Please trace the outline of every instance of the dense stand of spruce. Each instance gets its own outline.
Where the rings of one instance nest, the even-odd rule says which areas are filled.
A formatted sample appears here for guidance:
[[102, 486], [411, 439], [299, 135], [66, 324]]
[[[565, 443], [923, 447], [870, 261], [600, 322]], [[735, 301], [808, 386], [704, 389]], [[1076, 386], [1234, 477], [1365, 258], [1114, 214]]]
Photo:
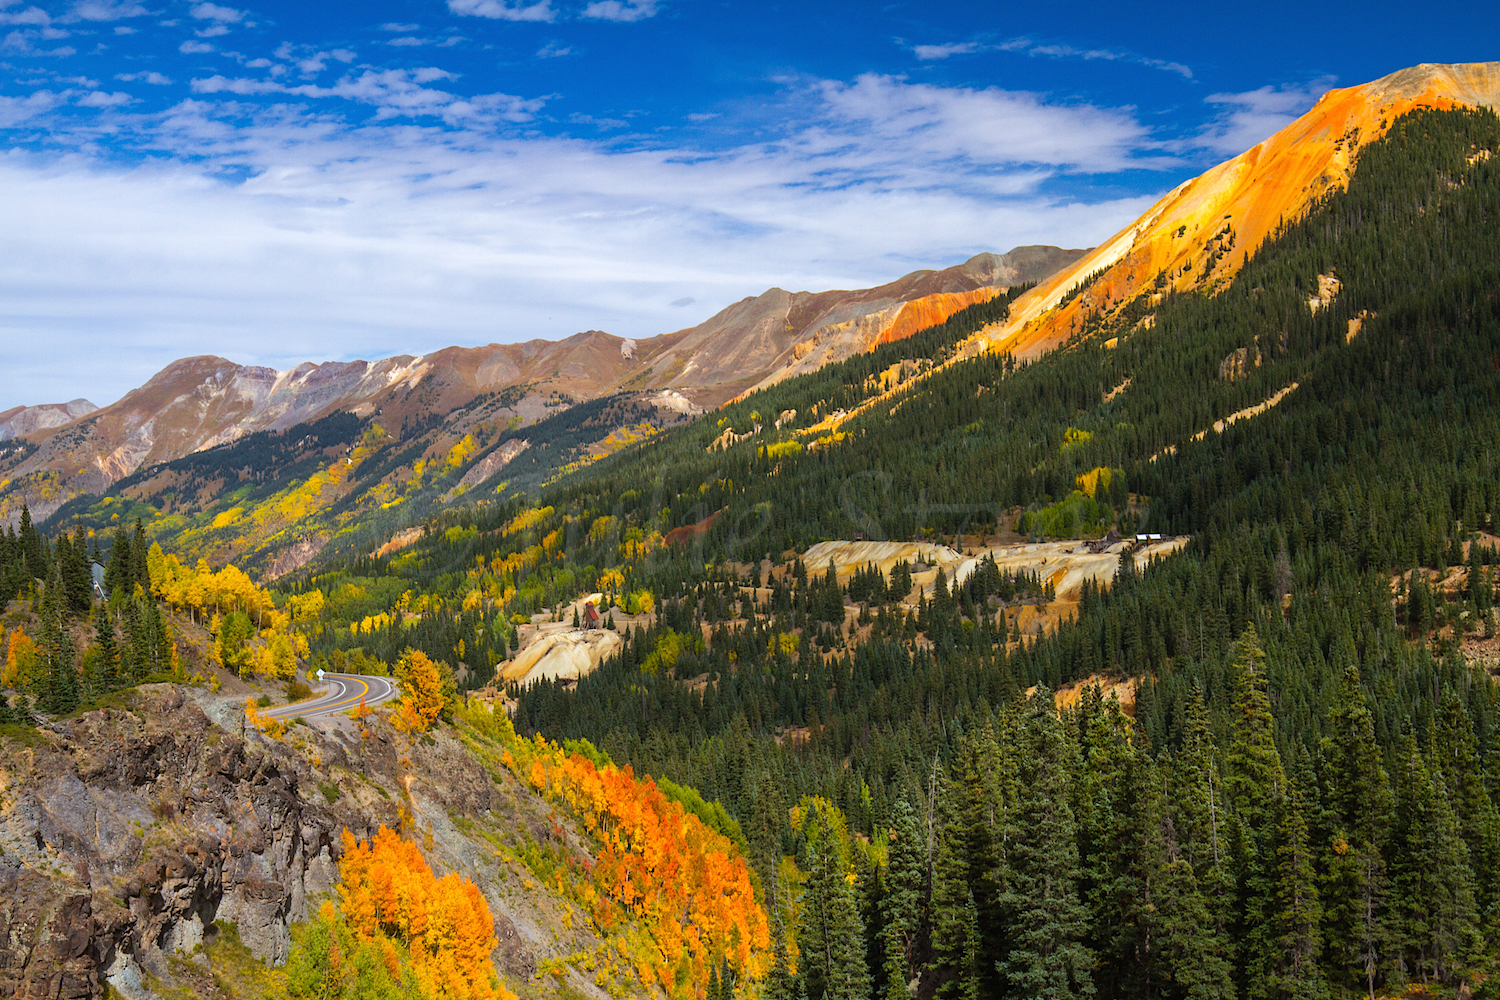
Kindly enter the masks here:
[[[1149, 528], [1195, 535], [1187, 553], [1084, 595], [1077, 620], [1037, 642], [1017, 643], [979, 594], [934, 595], [919, 649], [899, 624], [876, 627], [874, 640], [831, 657], [766, 641], [789, 625], [818, 619], [812, 585], [742, 629], [718, 627], [687, 669], [713, 680], [701, 693], [639, 669], [666, 628], [691, 634], [741, 589], [729, 579], [695, 585], [686, 558], [651, 575], [670, 602], [658, 625], [570, 693], [545, 684], [522, 693], [517, 722], [557, 737], [586, 735], [641, 769], [693, 784], [740, 818], [772, 886], [776, 856], [801, 853], [804, 871], [820, 863], [783, 817], [804, 794], [826, 797], [865, 836], [892, 830], [888, 866], [859, 871], [852, 897], [827, 902], [857, 910], [867, 948], [845, 955], [884, 996], [905, 996], [910, 981], [940, 996], [1312, 996], [1392, 993], [1417, 983], [1445, 991], [1500, 970], [1500, 704], [1495, 683], [1457, 651], [1464, 630], [1493, 635], [1492, 555], [1471, 538], [1493, 527], [1500, 490], [1500, 176], [1479, 151], [1500, 145], [1500, 123], [1488, 111], [1412, 114], [1362, 154], [1354, 180], [1261, 250], [1221, 295], [1169, 297], [1154, 308], [1156, 322], [1105, 351], [1118, 326], [1084, 330], [1068, 350], [1018, 370], [999, 357], [962, 362], [918, 384], [902, 407], [856, 418], [839, 446], [774, 463], [746, 447], [738, 457], [704, 456], [689, 433], [601, 466], [548, 502], [609, 510], [626, 483], [657, 482], [652, 504], [691, 521], [693, 504], [724, 512], [697, 552], [746, 556], [860, 530], [859, 510], [895, 537], [969, 527], [988, 510], [1049, 503], [1092, 467], [1121, 467], [1132, 492], [1149, 498]], [[1133, 721], [1094, 698], [1058, 718], [1046, 689], [1099, 672], [1143, 678]], [[1267, 414], [1195, 441], [1192, 434], [1296, 381], [1298, 388]], [[798, 974], [809, 996], [850, 996], [821, 964], [803, 963]], [[1344, 289], [1326, 309], [1308, 309], [1318, 273], [1337, 273]], [[1234, 383], [1219, 378], [1221, 360], [1242, 346], [1259, 362]], [[760, 506], [773, 525], [770, 542], [733, 529]], [[1128, 377], [1129, 391], [1100, 401]], [[775, 738], [803, 726], [807, 739]]]
[[[1500, 182], [1500, 120], [1487, 111], [1414, 112], [1362, 152], [1353, 180], [1260, 248], [1218, 295], [1145, 295], [1114, 318], [1091, 317], [1064, 349], [1027, 364], [1002, 355], [955, 356], [959, 339], [1009, 307], [998, 298], [920, 336], [779, 385], [505, 503], [445, 513], [409, 551], [336, 563], [284, 586], [295, 600], [326, 594], [309, 629], [313, 658], [340, 665], [394, 662], [407, 646], [464, 667], [463, 686], [485, 684], [515, 641], [515, 619], [595, 589], [658, 615], [572, 691], [547, 682], [516, 692], [516, 729], [558, 741], [587, 738], [614, 761], [717, 799], [749, 851], [771, 916], [775, 957], [763, 989], [775, 998], [952, 997], [1371, 997], [1417, 989], [1500, 997], [1500, 689], [1473, 651], [1495, 633], [1494, 551], [1484, 543], [1500, 507]], [[826, 538], [951, 538], [1020, 525], [1043, 535], [1118, 526], [1194, 536], [1186, 551], [1138, 572], [1127, 558], [1110, 587], [1085, 587], [1076, 615], [1045, 635], [1021, 635], [1015, 609], [1054, 597], [1039, 578], [1003, 574], [990, 563], [955, 588], [940, 579], [911, 613], [899, 606], [911, 583], [864, 570], [848, 585], [797, 562], [768, 582], [763, 563]], [[42, 590], [40, 619], [63, 618], [74, 540], [47, 545], [25, 527], [0, 550], [0, 570], [12, 594]], [[1132, 716], [1093, 692], [1059, 713], [1052, 692], [1094, 674], [1138, 679]], [[1292, 387], [1272, 410], [1212, 433], [1213, 422]], [[1326, 307], [1308, 308], [1321, 273], [1343, 283]], [[856, 412], [835, 430], [798, 434], [839, 409]], [[723, 451], [708, 448], [729, 427], [749, 437]], [[1086, 506], [1072, 494], [1102, 468]], [[421, 619], [385, 613], [419, 599]], [[714, 997], [733, 994], [732, 976], [714, 977]], [[693, 525], [681, 545], [663, 536]]]

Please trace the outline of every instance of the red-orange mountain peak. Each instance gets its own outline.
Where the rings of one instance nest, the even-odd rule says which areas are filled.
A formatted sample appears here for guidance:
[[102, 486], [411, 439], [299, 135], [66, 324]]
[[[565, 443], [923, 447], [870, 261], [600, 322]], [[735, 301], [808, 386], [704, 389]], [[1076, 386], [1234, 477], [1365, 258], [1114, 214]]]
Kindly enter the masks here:
[[[1284, 221], [1299, 219], [1323, 193], [1347, 184], [1360, 148], [1381, 136], [1399, 115], [1419, 107], [1488, 106], [1500, 105], [1500, 62], [1449, 65], [1426, 64], [1399, 71], [1365, 85], [1328, 91], [1306, 114], [1267, 140], [1172, 190], [1137, 221], [1073, 264], [1057, 272], [1017, 301], [1007, 322], [975, 336], [986, 348], [1029, 358], [1057, 346], [1083, 326], [1086, 315], [1111, 314], [1150, 289], [1213, 292], [1227, 284], [1249, 256]], [[1097, 275], [1080, 293], [1069, 295], [1092, 275]]]

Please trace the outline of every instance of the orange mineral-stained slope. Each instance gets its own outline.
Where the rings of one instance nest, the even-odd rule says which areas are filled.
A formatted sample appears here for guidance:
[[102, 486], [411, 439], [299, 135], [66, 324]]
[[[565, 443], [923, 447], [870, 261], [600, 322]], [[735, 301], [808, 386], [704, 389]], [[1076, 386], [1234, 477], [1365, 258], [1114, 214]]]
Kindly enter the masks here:
[[[1360, 148], [1383, 135], [1395, 117], [1418, 107], [1448, 108], [1458, 105], [1496, 107], [1500, 102], [1500, 62], [1449, 65], [1423, 64], [1361, 86], [1329, 91], [1302, 117], [1267, 140], [1171, 191], [1133, 224], [1017, 300], [1007, 322], [977, 333], [973, 349], [1009, 351], [1020, 357], [1033, 357], [1064, 342], [1091, 315], [1107, 316], [1158, 284], [1164, 289], [1215, 291], [1224, 286], [1281, 222], [1299, 219], [1321, 194], [1347, 184]], [[1063, 302], [1078, 284], [1097, 274], [1082, 292]]]

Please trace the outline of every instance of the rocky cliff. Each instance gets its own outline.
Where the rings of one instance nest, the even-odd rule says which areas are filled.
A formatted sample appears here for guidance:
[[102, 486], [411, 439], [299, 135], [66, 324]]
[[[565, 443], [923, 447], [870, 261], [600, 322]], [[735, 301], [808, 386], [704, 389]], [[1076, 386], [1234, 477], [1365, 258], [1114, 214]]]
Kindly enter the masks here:
[[[410, 741], [373, 718], [362, 729], [343, 718], [320, 729], [297, 724], [279, 741], [245, 726], [242, 703], [200, 689], [155, 684], [119, 696], [116, 705], [32, 731], [4, 730], [0, 738], [0, 997], [81, 999], [104, 997], [106, 987], [131, 1000], [195, 992], [195, 976], [211, 972], [201, 944], [232, 926], [253, 955], [273, 965], [285, 959], [290, 946], [289, 924], [302, 919], [334, 886], [343, 829], [367, 838], [383, 824], [421, 838], [433, 865], [476, 876], [495, 916], [497, 969], [514, 981], [532, 976], [541, 957], [576, 951], [589, 936], [558, 921], [545, 890], [509, 893], [506, 866], [495, 867], [496, 830], [531, 838], [566, 854], [583, 848], [534, 795], [501, 769], [491, 772], [447, 729]], [[580, 979], [574, 986], [591, 996], [593, 985]]]

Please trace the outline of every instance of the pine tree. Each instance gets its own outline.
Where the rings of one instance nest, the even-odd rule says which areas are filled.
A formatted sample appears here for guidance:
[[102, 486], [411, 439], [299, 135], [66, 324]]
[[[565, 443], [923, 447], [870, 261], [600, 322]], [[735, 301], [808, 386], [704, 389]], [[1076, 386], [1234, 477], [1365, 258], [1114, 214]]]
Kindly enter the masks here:
[[[968, 932], [964, 900], [973, 895], [980, 932], [991, 952], [1002, 946], [994, 937], [998, 888], [994, 877], [998, 866], [995, 839], [1001, 795], [994, 785], [998, 751], [993, 734], [985, 730], [961, 737], [952, 777], [940, 784], [938, 806], [942, 819], [934, 866], [931, 911], [932, 958], [928, 967], [942, 979], [941, 996], [958, 997], [959, 981], [956, 970], [962, 967]], [[994, 977], [988, 966], [979, 973], [988, 988]]]
[[1152, 768], [1130, 739], [1128, 721], [1115, 703], [1104, 704], [1095, 685], [1088, 690], [1078, 710], [1078, 727], [1082, 732], [1086, 752], [1071, 798], [1079, 833], [1082, 894], [1090, 909], [1092, 932], [1088, 942], [1098, 959], [1093, 979], [1104, 996], [1135, 992], [1152, 973], [1142, 955], [1147, 946], [1151, 900], [1151, 861], [1147, 856], [1149, 811], [1155, 804]]
[[[1184, 857], [1174, 857], [1167, 851], [1152, 879], [1152, 947], [1156, 954], [1151, 961], [1164, 972], [1161, 995], [1190, 1000], [1235, 1000], [1232, 964], [1226, 956], [1227, 946], [1222, 934], [1217, 930], [1208, 903], [1195, 878], [1192, 867]], [[1147, 985], [1159, 985], [1154, 980]]]
[[64, 614], [65, 594], [60, 565], [54, 563], [51, 577], [44, 591], [40, 613], [41, 621], [39, 651], [43, 658], [45, 673], [45, 685], [40, 703], [43, 710], [53, 714], [64, 714], [73, 710], [79, 703], [78, 679], [74, 662], [72, 645], [68, 635]]
[[45, 575], [48, 560], [46, 542], [34, 527], [29, 507], [23, 502], [18, 538], [25, 567], [26, 580], [40, 579]]
[[[1390, 786], [1375, 738], [1373, 721], [1361, 690], [1359, 672], [1351, 666], [1345, 672], [1337, 699], [1330, 713], [1330, 735], [1323, 740], [1326, 791], [1325, 803], [1332, 826], [1330, 842], [1324, 846], [1325, 953], [1330, 980], [1352, 987], [1361, 986], [1373, 999], [1387, 939], [1386, 918], [1387, 871], [1384, 846], [1390, 828], [1392, 804]], [[1348, 970], [1357, 970], [1357, 979], [1348, 976]]]
[[1283, 792], [1285, 782], [1282, 764], [1276, 745], [1265, 671], [1265, 655], [1253, 624], [1247, 626], [1236, 644], [1232, 667], [1235, 680], [1232, 738], [1225, 759], [1224, 782], [1231, 802], [1253, 831], [1263, 833], [1271, 822], [1272, 803]]
[[1005, 870], [1006, 890], [1000, 900], [1010, 918], [1012, 945], [998, 966], [1012, 990], [1019, 995], [1056, 1000], [1095, 995], [1091, 971], [1095, 958], [1083, 942], [1088, 926], [1088, 911], [1077, 895], [1080, 870], [1075, 819], [1067, 797], [1076, 775], [1069, 746], [1055, 710], [1051, 691], [1040, 685], [1029, 703], [1023, 725], [1025, 743], [1021, 763], [1024, 775], [1013, 825], [1009, 827]]
[[809, 807], [805, 822], [807, 882], [802, 902], [801, 927], [798, 938], [801, 969], [811, 1000], [869, 1000], [871, 986], [869, 971], [866, 965], [864, 928], [851, 882], [852, 870], [845, 858], [841, 829], [830, 804], [820, 803]]
[[765, 982], [765, 1000], [795, 1000], [802, 993], [799, 976], [794, 975], [790, 970], [790, 959], [787, 945], [785, 929], [780, 917], [779, 910], [773, 903], [773, 908], [776, 912], [773, 930], [773, 952], [772, 963]]
[[1181, 748], [1172, 758], [1173, 818], [1179, 852], [1192, 865], [1195, 879], [1208, 895], [1218, 933], [1222, 935], [1237, 919], [1234, 909], [1233, 878], [1229, 870], [1227, 846], [1224, 841], [1227, 803], [1216, 758], [1216, 748], [1200, 683], [1195, 685], [1186, 705], [1186, 727]]
[[904, 795], [894, 805], [885, 892], [881, 901], [884, 923], [882, 938], [887, 1000], [910, 1000], [909, 984], [916, 978], [921, 933], [924, 920], [925, 845], [921, 842], [914, 812]]
[[119, 592], [128, 596], [132, 592], [135, 573], [131, 563], [131, 547], [129, 538], [123, 525], [119, 525], [115, 531], [105, 571], [104, 589], [108, 598]]
[[99, 662], [99, 686], [96, 694], [119, 687], [120, 669], [118, 643], [113, 618], [107, 608], [100, 608], [94, 623], [95, 641]]
[[142, 519], [138, 516], [131, 541], [131, 555], [130, 562], [134, 583], [140, 586], [149, 599], [152, 583], [148, 563], [148, 545]]
[[[1475, 903], [1480, 914], [1489, 913], [1500, 895], [1500, 813], [1485, 786], [1484, 769], [1472, 720], [1462, 701], [1450, 688], [1445, 694], [1433, 736], [1432, 767], [1439, 772], [1469, 852], [1471, 868], [1475, 875]], [[1470, 552], [1478, 552], [1479, 546], [1473, 545]]]
[[76, 525], [71, 540], [65, 535], [59, 538], [57, 549], [58, 560], [61, 565], [68, 610], [75, 615], [86, 615], [92, 604], [92, 578], [87, 556], [87, 539], [85, 530], [81, 522]]
[[1419, 751], [1415, 739], [1408, 733], [1400, 756], [1390, 868], [1396, 966], [1409, 979], [1446, 984], [1466, 971], [1481, 946], [1468, 850], [1439, 773], [1431, 769]]
[[980, 1000], [985, 994], [981, 977], [986, 964], [983, 957], [983, 939], [979, 924], [978, 910], [973, 893], [968, 891], [961, 911], [962, 937], [961, 956], [955, 983], [957, 997], [961, 1000]]
[[1327, 996], [1328, 990], [1319, 962], [1322, 949], [1321, 925], [1322, 913], [1306, 816], [1312, 810], [1311, 795], [1315, 779], [1305, 751], [1298, 758], [1289, 791], [1275, 802], [1277, 818], [1274, 842], [1274, 868], [1270, 879], [1269, 894], [1263, 905], [1264, 929], [1259, 938], [1258, 973], [1252, 976], [1253, 995], [1296, 1000], [1313, 1000]]

